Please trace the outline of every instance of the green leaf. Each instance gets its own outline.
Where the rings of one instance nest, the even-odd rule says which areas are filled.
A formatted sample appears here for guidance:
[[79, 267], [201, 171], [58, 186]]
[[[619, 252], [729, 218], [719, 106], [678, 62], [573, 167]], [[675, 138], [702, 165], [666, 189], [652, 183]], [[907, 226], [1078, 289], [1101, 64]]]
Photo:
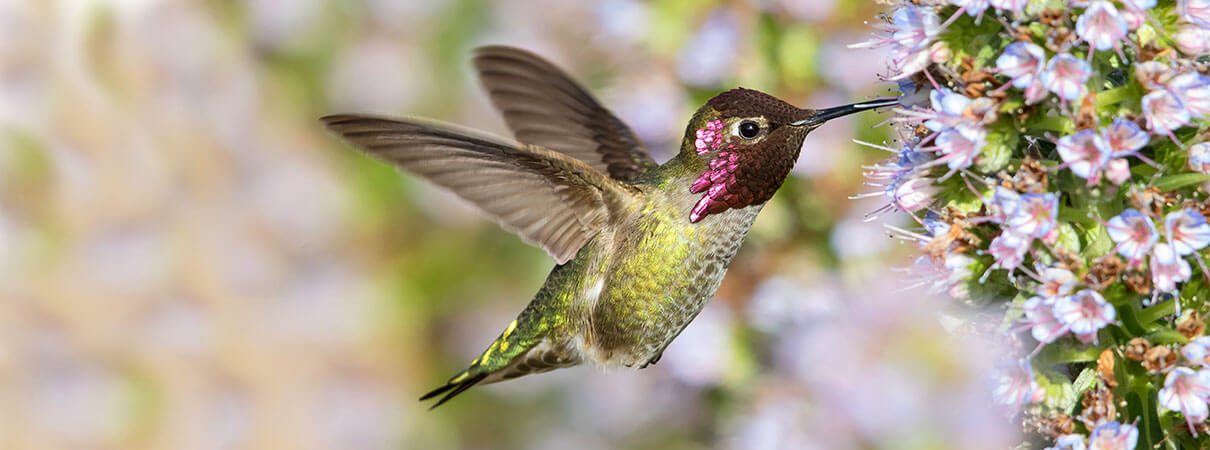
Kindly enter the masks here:
[[986, 145], [982, 150], [979, 158], [976, 162], [976, 168], [983, 173], [994, 173], [999, 171], [1006, 167], [1010, 160], [1012, 155], [1012, 147], [1006, 144], [1006, 135], [999, 133], [992, 133], [987, 136]]
[[1210, 181], [1210, 174], [1192, 173], [1182, 173], [1162, 177], [1154, 182], [1153, 185], [1162, 191], [1166, 192]]

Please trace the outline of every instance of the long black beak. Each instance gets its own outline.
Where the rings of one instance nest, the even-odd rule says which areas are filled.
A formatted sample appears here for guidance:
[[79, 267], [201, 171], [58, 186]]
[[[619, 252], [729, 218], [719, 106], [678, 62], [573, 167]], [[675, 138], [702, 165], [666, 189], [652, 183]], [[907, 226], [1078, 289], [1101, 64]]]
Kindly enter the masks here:
[[897, 98], [884, 98], [870, 101], [839, 106], [830, 108], [815, 110], [813, 115], [806, 119], [790, 123], [791, 126], [799, 126], [806, 125], [812, 128], [817, 127], [830, 120], [866, 110], [898, 105], [900, 100]]

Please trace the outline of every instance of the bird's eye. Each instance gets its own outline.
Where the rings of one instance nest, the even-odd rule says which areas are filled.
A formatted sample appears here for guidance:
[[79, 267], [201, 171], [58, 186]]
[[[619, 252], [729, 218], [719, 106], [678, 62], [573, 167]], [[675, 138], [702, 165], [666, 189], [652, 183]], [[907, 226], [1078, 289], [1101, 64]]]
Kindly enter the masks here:
[[738, 130], [741, 137], [745, 139], [752, 139], [758, 136], [760, 130], [760, 126], [756, 122], [750, 121], [744, 121], [739, 124]]

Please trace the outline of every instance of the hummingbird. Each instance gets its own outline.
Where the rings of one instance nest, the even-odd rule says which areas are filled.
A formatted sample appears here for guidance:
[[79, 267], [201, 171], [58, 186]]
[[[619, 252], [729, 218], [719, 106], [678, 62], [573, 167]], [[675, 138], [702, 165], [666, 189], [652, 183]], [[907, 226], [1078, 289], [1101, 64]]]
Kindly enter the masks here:
[[501, 112], [515, 141], [430, 121], [351, 114], [332, 115], [320, 118], [327, 128], [367, 154], [452, 191], [528, 243], [545, 250], [557, 263], [528, 305], [468, 367], [419, 399], [423, 401], [440, 396], [433, 409], [474, 386], [589, 363], [604, 367], [646, 367], [657, 362], [670, 342], [679, 335], [717, 290], [731, 262], [759, 212], [788, 177], [808, 133], [832, 119], [870, 109], [896, 105], [897, 99], [879, 99], [823, 109], [801, 109], [766, 93], [740, 87], [717, 94], [693, 113], [676, 156], [658, 165], [629, 127], [558, 67], [529, 51], [503, 46], [478, 47], [472, 62], [495, 107]]

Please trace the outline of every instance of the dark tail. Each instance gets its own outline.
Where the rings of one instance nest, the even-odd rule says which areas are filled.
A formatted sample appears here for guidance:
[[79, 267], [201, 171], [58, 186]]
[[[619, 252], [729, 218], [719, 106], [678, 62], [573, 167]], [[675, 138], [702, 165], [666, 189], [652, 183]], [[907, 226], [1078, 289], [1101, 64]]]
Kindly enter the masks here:
[[454, 397], [460, 394], [481, 381], [487, 377], [488, 373], [482, 373], [475, 376], [469, 376], [465, 371], [449, 381], [444, 385], [435, 389], [420, 397], [419, 401], [425, 401], [446, 393], [439, 401], [430, 407], [430, 410], [435, 408], [445, 403]]

